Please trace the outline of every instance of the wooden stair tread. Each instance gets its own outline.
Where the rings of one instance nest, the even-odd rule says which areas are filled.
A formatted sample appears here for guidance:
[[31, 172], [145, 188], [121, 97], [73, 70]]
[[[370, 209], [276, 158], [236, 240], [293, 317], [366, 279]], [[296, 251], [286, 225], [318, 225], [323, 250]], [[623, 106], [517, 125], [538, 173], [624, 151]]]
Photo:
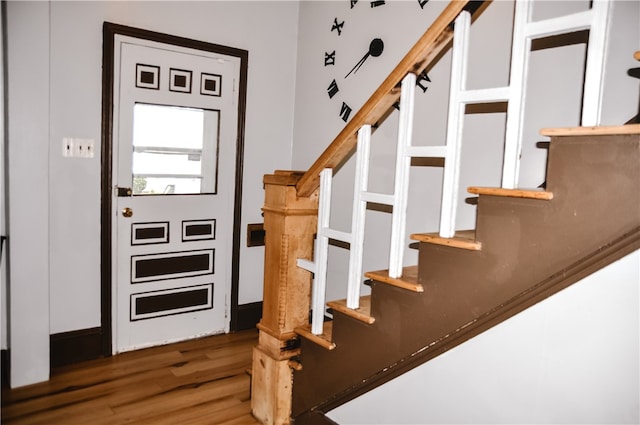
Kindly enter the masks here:
[[627, 124], [629, 125], [611, 126], [581, 127], [559, 128], [544, 128], [539, 131], [541, 135], [550, 137], [553, 136], [570, 136], [593, 135], [625, 135], [640, 134], [640, 124]]
[[370, 272], [366, 272], [364, 276], [371, 279], [415, 292], [424, 292], [424, 288], [418, 281], [418, 266], [411, 266], [403, 268], [403, 275], [399, 278], [393, 278], [389, 277], [388, 270], [383, 270]]
[[347, 307], [347, 299], [332, 301], [327, 303], [328, 306], [333, 309], [356, 319], [363, 322], [368, 324], [372, 324], [375, 322], [375, 318], [371, 316], [371, 296], [361, 296], [359, 302], [359, 308], [355, 309]]
[[475, 239], [475, 230], [456, 231], [454, 237], [450, 238], [444, 238], [439, 235], [439, 233], [425, 233], [411, 234], [410, 239], [418, 241], [428, 243], [441, 245], [464, 249], [477, 251], [481, 250], [482, 244]]
[[295, 332], [299, 335], [315, 343], [328, 350], [333, 350], [336, 346], [332, 341], [332, 335], [333, 321], [327, 321], [323, 323], [323, 333], [319, 335], [316, 335], [311, 332], [311, 324], [306, 324], [295, 329]]
[[553, 199], [553, 193], [540, 189], [509, 189], [485, 187], [470, 187], [466, 190], [472, 194], [496, 196], [522, 198], [544, 200], [549, 200]]

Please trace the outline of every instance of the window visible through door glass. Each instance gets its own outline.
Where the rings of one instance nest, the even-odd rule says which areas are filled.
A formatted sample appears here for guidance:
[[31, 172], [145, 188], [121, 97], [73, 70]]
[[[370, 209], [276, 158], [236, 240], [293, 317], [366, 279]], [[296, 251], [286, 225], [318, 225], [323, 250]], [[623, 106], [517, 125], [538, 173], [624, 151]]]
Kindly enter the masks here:
[[132, 177], [133, 195], [187, 194], [216, 193], [218, 131], [219, 111], [202, 109], [137, 103], [134, 107]]

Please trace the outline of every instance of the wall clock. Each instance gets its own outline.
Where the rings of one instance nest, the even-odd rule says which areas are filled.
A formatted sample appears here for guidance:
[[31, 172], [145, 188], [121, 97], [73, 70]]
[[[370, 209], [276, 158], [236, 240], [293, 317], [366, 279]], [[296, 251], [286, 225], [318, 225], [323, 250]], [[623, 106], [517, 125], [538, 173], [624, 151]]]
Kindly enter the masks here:
[[[324, 66], [327, 71], [329, 83], [325, 90], [329, 100], [337, 104], [337, 114], [344, 122], [348, 121], [353, 111], [351, 102], [343, 96], [345, 86], [352, 84], [361, 84], [362, 80], [358, 81], [360, 76], [366, 79], [367, 67], [375, 67], [375, 61], [385, 54], [385, 42], [382, 36], [376, 35], [376, 26], [366, 25], [365, 31], [371, 34], [370, 38], [366, 38], [367, 42], [363, 43], [355, 55], [348, 53], [341, 53], [340, 45], [348, 36], [349, 30], [359, 30], [358, 25], [350, 26], [346, 16], [336, 16], [330, 24], [330, 40], [337, 43], [336, 47], [324, 52]], [[377, 0], [369, 1], [349, 0], [349, 12], [344, 14], [351, 17], [359, 13], [383, 13], [386, 8], [392, 7], [394, 1]], [[417, 86], [425, 93], [431, 81], [426, 71], [417, 77]], [[416, 5], [419, 11], [425, 7], [429, 0], [417, 0]]]

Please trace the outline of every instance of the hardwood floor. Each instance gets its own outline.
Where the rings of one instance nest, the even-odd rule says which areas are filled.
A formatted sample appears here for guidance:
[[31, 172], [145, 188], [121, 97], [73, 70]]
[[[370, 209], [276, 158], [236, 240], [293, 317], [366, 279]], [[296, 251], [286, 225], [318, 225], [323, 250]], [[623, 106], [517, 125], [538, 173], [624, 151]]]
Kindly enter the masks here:
[[48, 382], [11, 390], [2, 389], [1, 424], [29, 425], [44, 424], [80, 424], [84, 425], [121, 424], [185, 425], [190, 424], [260, 424], [251, 416], [250, 399], [250, 378], [246, 371], [251, 367], [252, 349], [257, 343], [258, 335], [256, 330], [221, 335], [132, 352], [56, 369]]

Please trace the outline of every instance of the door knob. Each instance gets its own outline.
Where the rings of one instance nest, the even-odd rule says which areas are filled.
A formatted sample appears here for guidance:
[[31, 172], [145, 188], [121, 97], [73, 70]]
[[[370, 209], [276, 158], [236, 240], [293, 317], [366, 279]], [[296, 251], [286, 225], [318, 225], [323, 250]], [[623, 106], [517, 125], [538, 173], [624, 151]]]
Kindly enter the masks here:
[[126, 207], [122, 209], [122, 215], [127, 218], [128, 218], [133, 216], [133, 211], [131, 208], [127, 207]]

